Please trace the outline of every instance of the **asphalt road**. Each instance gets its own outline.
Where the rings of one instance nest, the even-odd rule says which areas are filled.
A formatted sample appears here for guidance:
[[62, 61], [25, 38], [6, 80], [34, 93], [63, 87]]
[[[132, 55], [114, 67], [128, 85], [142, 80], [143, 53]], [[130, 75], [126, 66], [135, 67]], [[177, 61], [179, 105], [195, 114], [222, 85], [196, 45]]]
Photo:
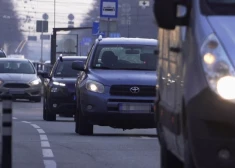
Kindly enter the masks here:
[[13, 105], [13, 158], [13, 168], [84, 168], [159, 168], [159, 147], [155, 129], [133, 130], [128, 130], [124, 131], [119, 129], [115, 129], [108, 127], [103, 127], [95, 126], [94, 132], [94, 136], [82, 136], [75, 134], [73, 118], [65, 118], [57, 116], [57, 122], [47, 122], [42, 120], [42, 103], [18, 102], [14, 102]]

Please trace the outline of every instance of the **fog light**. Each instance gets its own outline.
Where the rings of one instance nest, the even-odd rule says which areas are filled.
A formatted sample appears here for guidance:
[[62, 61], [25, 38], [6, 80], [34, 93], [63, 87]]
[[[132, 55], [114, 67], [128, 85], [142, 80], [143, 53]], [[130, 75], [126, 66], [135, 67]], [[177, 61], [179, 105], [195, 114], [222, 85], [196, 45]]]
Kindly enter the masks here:
[[53, 104], [53, 107], [56, 108], [57, 106], [57, 104]]
[[225, 149], [223, 149], [219, 151], [218, 154], [219, 158], [222, 159], [226, 160], [230, 158], [230, 154], [229, 150]]
[[93, 107], [90, 105], [88, 105], [87, 108], [87, 110], [92, 110]]

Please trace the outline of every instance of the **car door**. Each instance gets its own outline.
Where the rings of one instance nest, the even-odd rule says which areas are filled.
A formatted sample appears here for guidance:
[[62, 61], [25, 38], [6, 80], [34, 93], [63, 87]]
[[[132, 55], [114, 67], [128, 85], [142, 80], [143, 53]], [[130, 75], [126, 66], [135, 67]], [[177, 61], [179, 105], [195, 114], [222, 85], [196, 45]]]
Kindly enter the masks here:
[[160, 100], [159, 104], [160, 112], [160, 121], [163, 127], [164, 138], [166, 142], [167, 146], [168, 149], [173, 152], [176, 153], [178, 152], [176, 142], [174, 128], [175, 128], [173, 124], [172, 123], [172, 114], [174, 114], [175, 102], [175, 85], [176, 85], [174, 81], [176, 76], [176, 58], [174, 52], [172, 52], [168, 49], [170, 48], [172, 43], [171, 42], [172, 31], [167, 30], [159, 29], [159, 38], [158, 36], [159, 42], [159, 64], [158, 68], [159, 76], [158, 74], [159, 80], [159, 86]]

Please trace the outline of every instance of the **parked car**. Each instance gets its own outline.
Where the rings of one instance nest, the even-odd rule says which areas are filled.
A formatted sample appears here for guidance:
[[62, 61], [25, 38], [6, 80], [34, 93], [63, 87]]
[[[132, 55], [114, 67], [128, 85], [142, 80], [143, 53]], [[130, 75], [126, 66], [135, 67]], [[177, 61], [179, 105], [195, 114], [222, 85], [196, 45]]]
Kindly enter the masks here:
[[40, 102], [41, 100], [41, 85], [42, 87], [41, 81], [37, 74], [36, 70], [33, 65], [30, 61], [26, 59], [12, 58], [1, 58], [0, 61], [0, 95], [4, 94], [9, 91], [12, 95], [14, 100], [15, 99], [27, 99], [31, 101]]
[[161, 168], [183, 167], [186, 168], [235, 168], [235, 124], [234, 120], [235, 116], [235, 52], [234, 48], [235, 44], [235, 9], [234, 11], [235, 1], [209, 0], [178, 1], [172, 0], [155, 0], [155, 15], [159, 28], [158, 34], [159, 44], [158, 67], [159, 86], [157, 88], [156, 114], [158, 114], [156, 118], [157, 128], [160, 145], [160, 161]]
[[84, 135], [89, 135], [93, 133], [93, 125], [108, 126], [115, 128], [129, 129], [138, 128], [151, 128], [155, 127], [153, 113], [153, 109], [155, 97], [156, 77], [156, 58], [154, 54], [157, 44], [157, 40], [153, 39], [133, 38], [106, 38], [102, 39], [101, 36], [95, 43], [91, 49], [85, 66], [79, 62], [73, 62], [73, 69], [82, 71], [76, 82], [76, 95], [77, 99], [75, 118], [76, 123], [75, 128], [75, 132]]
[[51, 72], [49, 73], [46, 71], [39, 71], [39, 74], [44, 78], [44, 82], [43, 89], [44, 87], [43, 100], [43, 119], [47, 121], [55, 121], [56, 119], [56, 115], [59, 114], [67, 116], [72, 116], [74, 115], [76, 103], [75, 102], [75, 82], [78, 75], [79, 77], [79, 71], [75, 70], [72, 69], [72, 62], [76, 60], [80, 61], [84, 64], [85, 61], [87, 57], [83, 56], [67, 56], [63, 57], [59, 57], [59, 58], [54, 65]]

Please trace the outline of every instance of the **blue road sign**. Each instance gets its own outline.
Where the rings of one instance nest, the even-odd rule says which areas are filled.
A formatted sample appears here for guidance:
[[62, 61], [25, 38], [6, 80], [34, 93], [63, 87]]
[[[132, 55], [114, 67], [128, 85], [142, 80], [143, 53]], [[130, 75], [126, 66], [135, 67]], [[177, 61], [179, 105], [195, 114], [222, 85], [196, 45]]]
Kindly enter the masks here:
[[99, 22], [93, 22], [92, 33], [92, 35], [98, 35], [99, 33]]
[[117, 18], [118, 14], [118, 0], [100, 0], [100, 17], [113, 18]]
[[120, 33], [110, 33], [109, 36], [113, 38], [116, 38], [120, 37]]

